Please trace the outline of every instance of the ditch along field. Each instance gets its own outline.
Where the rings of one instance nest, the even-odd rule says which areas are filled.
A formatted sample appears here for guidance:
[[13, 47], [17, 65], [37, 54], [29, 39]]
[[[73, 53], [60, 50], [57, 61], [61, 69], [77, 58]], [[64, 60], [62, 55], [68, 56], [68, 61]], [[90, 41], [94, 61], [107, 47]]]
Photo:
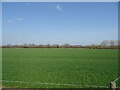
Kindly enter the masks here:
[[2, 66], [3, 64], [2, 71], [2, 75], [3, 81], [2, 83], [4, 87], [24, 88], [78, 88], [97, 87], [107, 87], [109, 83], [118, 77], [118, 59], [117, 61], [118, 50], [112, 49], [85, 49], [65, 48], [38, 48], [5, 48], [4, 47], [2, 55], [3, 54], [2, 59], [3, 57]]

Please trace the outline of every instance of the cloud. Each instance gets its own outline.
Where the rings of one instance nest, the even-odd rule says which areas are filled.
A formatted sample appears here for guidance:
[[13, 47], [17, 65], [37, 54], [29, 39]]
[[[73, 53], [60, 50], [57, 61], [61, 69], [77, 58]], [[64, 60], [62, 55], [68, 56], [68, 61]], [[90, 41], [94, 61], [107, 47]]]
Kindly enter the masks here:
[[56, 5], [56, 9], [59, 11], [63, 11], [62, 7], [60, 5]]
[[7, 22], [10, 23], [21, 22], [25, 20], [22, 18], [17, 18], [15, 19], [8, 19]]
[[15, 20], [19, 21], [23, 21], [23, 18], [18, 18]]
[[14, 23], [14, 20], [10, 19], [6, 20], [9, 22], [7, 23]]

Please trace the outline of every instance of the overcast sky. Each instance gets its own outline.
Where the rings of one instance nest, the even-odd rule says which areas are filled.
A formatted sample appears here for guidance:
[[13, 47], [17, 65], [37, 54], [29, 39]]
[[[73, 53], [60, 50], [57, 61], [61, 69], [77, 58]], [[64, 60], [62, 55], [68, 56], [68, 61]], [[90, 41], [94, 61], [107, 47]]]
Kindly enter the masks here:
[[23, 3], [17, 2], [18, 3], [10, 2], [5, 2], [1, 5], [3, 5], [3, 14], [2, 12], [3, 18], [3, 23], [2, 21], [3, 27], [3, 44], [27, 44], [31, 43], [38, 44], [66, 44], [64, 43], [73, 44], [80, 44], [84, 45], [93, 44], [98, 44], [104, 40], [117, 40], [118, 34], [118, 9], [117, 2], [104, 2], [100, 3], [100, 2], [96, 3], [92, 2], [84, 2], [86, 3], [80, 2], [75, 2], [77, 3], [70, 2], [64, 3], [66, 2], [61, 2], [55, 3], [51, 2], [47, 3], [39, 2], [30, 2], [32, 3], [24, 2]]

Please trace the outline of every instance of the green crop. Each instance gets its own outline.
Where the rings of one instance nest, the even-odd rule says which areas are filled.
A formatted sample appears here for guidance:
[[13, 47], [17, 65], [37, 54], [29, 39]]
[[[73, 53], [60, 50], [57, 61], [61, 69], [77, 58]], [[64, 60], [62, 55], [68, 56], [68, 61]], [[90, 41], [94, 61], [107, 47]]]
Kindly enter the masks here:
[[[71, 87], [76, 88], [86, 87], [87, 85], [102, 86], [106, 86], [118, 76], [118, 51], [114, 49], [115, 50], [109, 49], [85, 49], [65, 48], [26, 48], [28, 49], [20, 48], [5, 48], [3, 49], [2, 58], [3, 58], [2, 65], [2, 76], [3, 80], [12, 81], [16, 81], [33, 82], [34, 83], [30, 83], [26, 83], [10, 82], [5, 82], [3, 81], [3, 86], [7, 87], [26, 88], [67, 88]], [[69, 85], [58, 85], [60, 84], [71, 84]], [[80, 86], [72, 86], [73, 84], [76, 85], [82, 85]], [[35, 83], [34, 82], [42, 82], [41, 83]], [[49, 84], [50, 83], [56, 83], [54, 84]], [[43, 83], [47, 83], [47, 84], [43, 84]]]

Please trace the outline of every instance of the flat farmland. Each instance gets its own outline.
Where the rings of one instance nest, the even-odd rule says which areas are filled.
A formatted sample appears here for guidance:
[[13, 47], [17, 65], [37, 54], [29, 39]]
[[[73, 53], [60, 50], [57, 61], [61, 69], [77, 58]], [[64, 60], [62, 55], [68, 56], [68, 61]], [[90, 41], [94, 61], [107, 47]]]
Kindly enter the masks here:
[[2, 70], [3, 86], [6, 87], [26, 88], [73, 88], [77, 88], [97, 86], [103, 86], [107, 87], [109, 83], [118, 77], [118, 51], [114, 49], [86, 49], [66, 48], [4, 48], [2, 51], [2, 59], [3, 57], [2, 64]]

